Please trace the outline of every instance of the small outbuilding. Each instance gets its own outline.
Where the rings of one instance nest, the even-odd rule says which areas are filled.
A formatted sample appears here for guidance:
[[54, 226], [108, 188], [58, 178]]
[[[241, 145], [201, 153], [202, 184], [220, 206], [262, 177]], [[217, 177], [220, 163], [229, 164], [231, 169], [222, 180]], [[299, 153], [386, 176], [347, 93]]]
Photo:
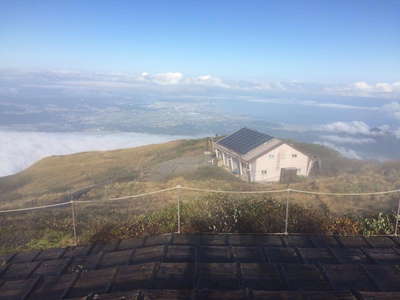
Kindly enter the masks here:
[[294, 146], [272, 136], [247, 128], [243, 128], [227, 136], [213, 142], [213, 147], [219, 165], [225, 167], [233, 173], [250, 182], [273, 182], [284, 181], [287, 176], [297, 175], [302, 176], [309, 176], [311, 170], [315, 161], [312, 157], [295, 148]]

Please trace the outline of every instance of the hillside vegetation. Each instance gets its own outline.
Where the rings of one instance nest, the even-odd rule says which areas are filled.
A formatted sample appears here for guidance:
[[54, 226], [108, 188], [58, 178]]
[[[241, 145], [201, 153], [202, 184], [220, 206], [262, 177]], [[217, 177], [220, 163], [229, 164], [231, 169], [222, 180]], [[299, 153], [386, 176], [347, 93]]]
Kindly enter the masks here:
[[32, 204], [48, 204], [58, 202], [69, 193], [91, 185], [95, 185], [92, 190], [102, 193], [107, 185], [122, 184], [141, 182], [151, 182], [159, 164], [179, 158], [189, 157], [193, 158], [203, 155], [205, 140], [187, 140], [185, 141], [175, 141], [163, 144], [145, 146], [127, 149], [101, 152], [87, 152], [62, 156], [52, 156], [39, 161], [27, 169], [15, 175], [0, 178], [0, 202], [2, 207], [30, 206]]
[[[76, 200], [95, 200], [128, 195], [180, 185], [204, 188], [239, 190], [281, 189], [287, 187], [280, 184], [249, 184], [240, 180], [228, 172], [209, 163], [211, 157], [204, 155], [204, 151], [208, 150], [209, 144], [207, 139], [181, 140], [166, 143], [112, 151], [98, 152], [88, 152], [62, 156], [53, 156], [40, 160], [29, 168], [15, 175], [0, 178], [0, 208], [4, 209], [57, 203], [67, 201], [72, 198]], [[313, 191], [338, 192], [367, 192], [400, 189], [400, 162], [380, 163], [346, 159], [337, 152], [321, 145], [298, 143], [288, 141], [301, 150], [318, 157], [321, 162], [321, 167], [317, 175], [310, 178], [302, 178], [290, 187]], [[336, 212], [341, 211], [346, 212], [349, 206], [342, 201], [325, 198], [312, 202], [320, 204], [322, 200], [327, 207]], [[345, 201], [353, 206], [355, 201], [360, 208], [367, 208], [370, 204], [367, 198], [362, 201], [358, 198]], [[296, 199], [310, 202], [310, 197], [296, 195]]]
[[[182, 200], [182, 230], [186, 232], [282, 232], [286, 199], [290, 199], [290, 232], [356, 234], [393, 233], [395, 217], [393, 213], [400, 195], [357, 197], [312, 196], [303, 194], [227, 195], [182, 191], [178, 195], [176, 191], [134, 199], [108, 202], [102, 200], [162, 189], [179, 185], [207, 189], [248, 191], [259, 190], [286, 189], [286, 184], [250, 184], [242, 181], [225, 170], [210, 164], [211, 156], [204, 153], [210, 147], [207, 139], [173, 141], [168, 143], [106, 152], [89, 152], [63, 156], [54, 156], [43, 159], [24, 171], [14, 175], [0, 178], [0, 208], [6, 209], [58, 203], [72, 199], [84, 201], [76, 205], [79, 241], [83, 243], [96, 240], [105, 240], [174, 231], [177, 227], [176, 210], [177, 196]], [[295, 147], [319, 158], [322, 163], [317, 175], [309, 178], [300, 178], [289, 187], [302, 190], [346, 193], [391, 190], [400, 188], [400, 162], [381, 163], [351, 160], [345, 158], [335, 151], [323, 146], [291, 142]], [[73, 243], [71, 213], [71, 207], [3, 216], [0, 225], [0, 243], [8, 246], [0, 251], [68, 245]]]

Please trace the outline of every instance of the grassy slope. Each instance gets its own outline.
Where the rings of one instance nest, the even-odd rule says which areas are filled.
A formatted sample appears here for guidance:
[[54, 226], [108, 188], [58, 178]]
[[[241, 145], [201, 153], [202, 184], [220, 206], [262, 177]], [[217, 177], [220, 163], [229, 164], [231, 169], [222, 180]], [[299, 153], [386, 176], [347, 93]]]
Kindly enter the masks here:
[[[163, 181], [151, 175], [160, 166], [170, 166], [166, 162], [180, 162], [185, 159], [198, 161], [199, 156], [204, 158], [204, 152], [207, 148], [207, 139], [184, 140], [120, 150], [101, 152], [88, 152], [62, 156], [54, 156], [43, 159], [24, 171], [8, 177], [0, 178], [0, 207], [5, 208], [18, 207], [52, 203], [68, 200], [68, 191], [78, 189], [88, 185], [97, 184], [87, 192], [74, 197], [82, 200], [89, 199], [101, 199], [106, 196], [121, 196], [173, 186], [179, 184], [207, 188], [249, 190], [253, 189], [282, 188], [279, 184], [270, 185], [250, 184], [243, 182], [220, 168], [199, 164], [192, 170], [176, 172], [163, 177]], [[301, 150], [316, 156], [322, 161], [322, 167], [318, 178], [307, 178], [292, 187], [310, 190], [338, 192], [355, 192], [378, 191], [400, 187], [400, 163], [382, 164], [345, 159], [335, 151], [324, 146], [300, 143], [289, 141]], [[335, 211], [344, 211], [350, 207], [359, 206], [358, 199], [346, 202], [329, 199], [312, 199], [312, 202]], [[297, 201], [304, 203], [311, 202], [310, 197], [296, 196]], [[363, 202], [362, 206], [371, 206], [372, 200], [368, 204]]]
[[[91, 152], [62, 156], [55, 156], [43, 159], [24, 171], [12, 176], [0, 178], [0, 209], [53, 203], [68, 200], [68, 191], [95, 184], [93, 188], [79, 194], [75, 194], [74, 199], [85, 200], [102, 200], [106, 196], [113, 197], [129, 195], [178, 185], [229, 190], [281, 189], [286, 187], [279, 184], [250, 184], [242, 181], [221, 168], [208, 165], [204, 152], [207, 148], [207, 139], [185, 140], [121, 150], [102, 152]], [[230, 232], [275, 232], [281, 230], [286, 194], [273, 194], [273, 203], [266, 202], [270, 195], [249, 196], [202, 194], [191, 192], [181, 192], [183, 229], [187, 232], [219, 231]], [[129, 201], [118, 201], [86, 203], [77, 205], [79, 239], [83, 242], [116, 238], [127, 238], [140, 235], [176, 231], [176, 191]], [[367, 232], [377, 233], [392, 232], [392, 221], [382, 223], [380, 218], [369, 226], [346, 217], [330, 218], [328, 212], [341, 213], [377, 213], [381, 211], [390, 212], [397, 204], [398, 197], [336, 198], [290, 194], [291, 231], [337, 233], [355, 234]], [[354, 192], [377, 191], [400, 188], [400, 162], [383, 163], [363, 162], [345, 159], [333, 150], [317, 145], [294, 143], [296, 147], [320, 158], [322, 162], [322, 168], [319, 176], [314, 178], [304, 178], [290, 187], [307, 190], [338, 192]], [[72, 232], [71, 211], [69, 207], [24, 214], [10, 215], [0, 219], [0, 253], [22, 249], [58, 247], [73, 244]], [[186, 168], [190, 161], [196, 162], [196, 168]], [[173, 164], [181, 164], [176, 169]], [[161, 169], [164, 176], [159, 176]]]
[[182, 140], [162, 144], [150, 145], [134, 148], [120, 150], [100, 152], [87, 152], [70, 155], [49, 157], [39, 161], [27, 169], [15, 175], [0, 178], [0, 202], [3, 207], [11, 202], [13, 206], [19, 206], [29, 204], [33, 201], [41, 203], [51, 203], [58, 200], [69, 191], [97, 183], [102, 189], [105, 183], [114, 182], [122, 182], [142, 180], [147, 170], [158, 163], [183, 156], [192, 156], [202, 154], [205, 148], [205, 140], [186, 141]]

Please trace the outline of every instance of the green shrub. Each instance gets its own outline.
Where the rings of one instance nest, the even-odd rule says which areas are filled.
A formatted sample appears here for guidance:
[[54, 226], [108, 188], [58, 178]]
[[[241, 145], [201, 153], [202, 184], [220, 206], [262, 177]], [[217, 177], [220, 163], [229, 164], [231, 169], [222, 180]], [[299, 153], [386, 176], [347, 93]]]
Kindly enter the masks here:
[[71, 235], [64, 232], [55, 231], [51, 230], [46, 230], [43, 235], [43, 236], [37, 239], [33, 239], [28, 243], [24, 246], [24, 248], [31, 249], [43, 249], [59, 247], [65, 247], [73, 244]]
[[362, 224], [362, 232], [360, 232], [364, 235], [377, 235], [392, 234], [394, 233], [395, 225], [396, 215], [390, 214], [384, 214], [380, 212], [378, 215], [369, 217], [368, 218], [364, 218], [361, 220]]
[[[284, 232], [285, 226], [286, 203], [265, 195], [237, 196], [218, 194], [210, 194], [194, 199], [181, 202], [181, 232], [186, 233], [218, 232], [229, 233], [275, 233]], [[126, 239], [135, 237], [173, 232], [177, 232], [177, 209], [176, 204], [167, 204], [161, 209], [139, 213], [134, 211], [130, 214], [127, 207], [119, 205], [104, 207], [105, 204], [81, 209], [78, 214], [78, 235], [80, 243], [107, 242], [117, 239]], [[42, 249], [54, 247], [64, 247], [73, 244], [70, 208], [58, 212], [20, 215], [4, 218], [0, 222], [0, 253], [8, 252], [26, 249]], [[396, 218], [394, 214], [380, 214], [362, 217], [352, 215], [344, 216], [334, 216], [320, 209], [312, 209], [290, 202], [289, 210], [288, 229], [289, 233], [329, 234], [350, 235], [361, 234], [365, 235], [388, 234], [393, 234]]]

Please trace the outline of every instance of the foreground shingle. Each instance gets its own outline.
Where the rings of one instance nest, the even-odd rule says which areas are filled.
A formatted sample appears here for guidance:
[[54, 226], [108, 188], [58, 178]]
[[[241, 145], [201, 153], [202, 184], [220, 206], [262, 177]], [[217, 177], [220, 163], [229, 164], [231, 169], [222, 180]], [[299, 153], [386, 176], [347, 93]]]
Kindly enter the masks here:
[[250, 300], [259, 299], [338, 299], [343, 300], [400, 299], [400, 250], [397, 239], [390, 237], [349, 237], [294, 235], [285, 236], [258, 234], [193, 234], [189, 235], [167, 234], [158, 236], [74, 247], [25, 252], [1, 256], [0, 275], [0, 300], [27, 299], [140, 299], [246, 299]]

